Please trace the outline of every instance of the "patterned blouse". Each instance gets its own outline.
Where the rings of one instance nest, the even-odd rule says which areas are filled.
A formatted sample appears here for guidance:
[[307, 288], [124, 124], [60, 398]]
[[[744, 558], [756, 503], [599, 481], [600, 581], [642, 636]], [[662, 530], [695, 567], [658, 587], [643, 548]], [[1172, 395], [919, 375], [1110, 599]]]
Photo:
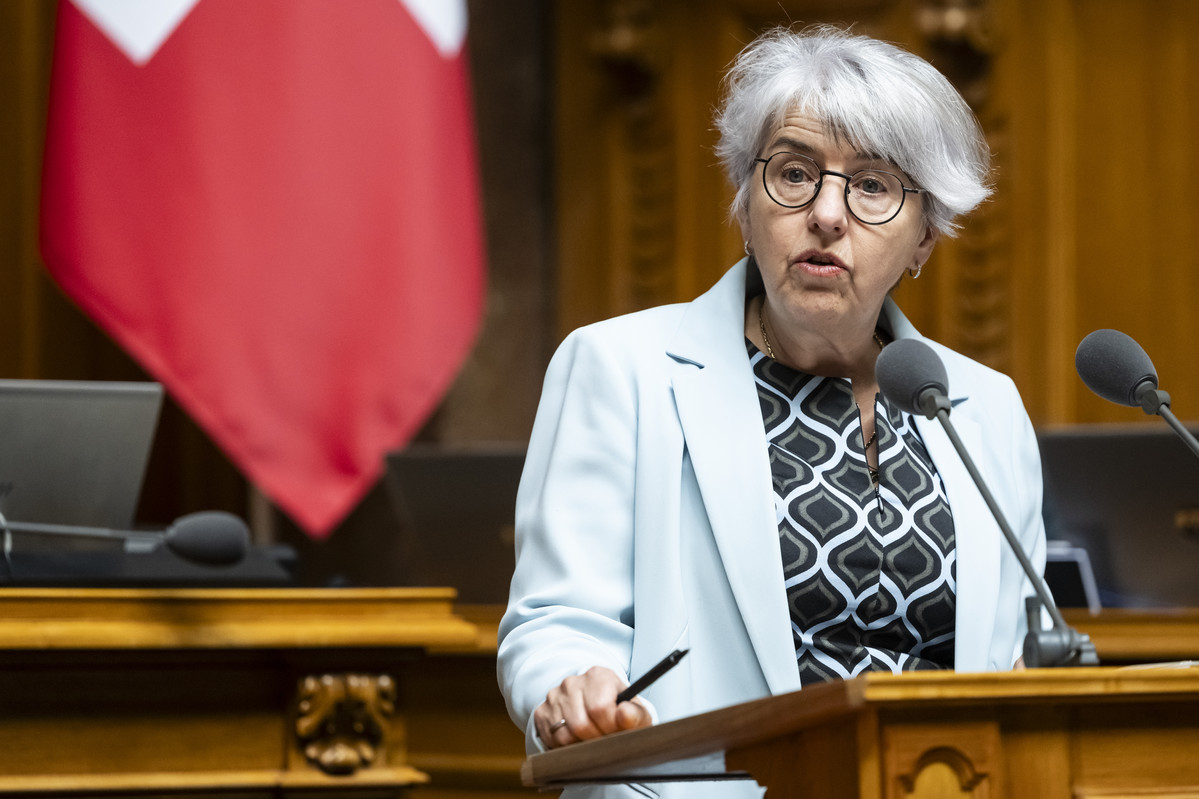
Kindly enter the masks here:
[[954, 524], [944, 487], [910, 417], [877, 397], [875, 415], [879, 461], [879, 485], [872, 484], [865, 455], [860, 418], [849, 380], [806, 375], [769, 358], [747, 340], [765, 427], [775, 493], [780, 545], [801, 685], [851, 677], [868, 670], [953, 669], [956, 592], [956, 559]]

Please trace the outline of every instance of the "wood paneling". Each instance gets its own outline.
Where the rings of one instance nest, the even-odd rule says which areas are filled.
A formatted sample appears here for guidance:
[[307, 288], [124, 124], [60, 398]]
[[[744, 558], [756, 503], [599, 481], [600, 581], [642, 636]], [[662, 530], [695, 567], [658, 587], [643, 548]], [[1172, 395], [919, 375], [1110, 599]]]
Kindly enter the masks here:
[[38, 187], [45, 113], [45, 90], [48, 80], [48, 45], [53, 22], [53, 5], [32, 0], [17, 0], [0, 6], [0, 110], [0, 152], [8, 154], [0, 163], [0, 237], [0, 275], [4, 276], [5, 291], [0, 292], [0, 339], [6, 343], [0, 350], [0, 367], [6, 376], [24, 376], [36, 367], [38, 352], [33, 339], [24, 333], [39, 320], [43, 288], [37, 279], [37, 253], [36, 224]]
[[[1078, 63], [1079, 81], [1076, 163], [1088, 173], [1078, 181], [1079, 229], [1087, 231], [1078, 240], [1079, 279], [1076, 285], [1080, 331], [1106, 326], [1121, 329], [1138, 339], [1154, 359], [1163, 383], [1181, 402], [1179, 413], [1199, 415], [1199, 379], [1189, 347], [1199, 333], [1199, 320], [1193, 310], [1199, 257], [1189, 242], [1199, 228], [1199, 198], [1193, 186], [1199, 159], [1192, 145], [1199, 133], [1199, 115], [1193, 109], [1199, 90], [1199, 6], [1189, 2], [1135, 3], [1106, 1], [1077, 3], [1074, 10], [1080, 43]], [[1087, 398], [1076, 407], [1079, 422], [1111, 418], [1108, 408]], [[1120, 177], [1093, 178], [1096, 168]]]
[[555, 186], [558, 233], [558, 336], [588, 322], [658, 304], [689, 299], [706, 289], [742, 249], [736, 230], [725, 223], [724, 180], [711, 152], [715, 139], [710, 118], [722, 67], [741, 46], [715, 0], [688, 3], [632, 1], [557, 5], [556, 26]]
[[999, 30], [996, 70], [1004, 104], [1013, 120], [1013, 135], [999, 158], [1012, 199], [1013, 234], [1005, 246], [1017, 286], [1012, 312], [1016, 360], [1012, 371], [1037, 422], [1137, 421], [1141, 412], [1111, 405], [1093, 396], [1073, 374], [1073, 355], [1078, 343], [1088, 332], [1104, 326], [1123, 330], [1141, 342], [1156, 363], [1163, 384], [1176, 398], [1175, 410], [1183, 417], [1199, 415], [1199, 377], [1188, 365], [1197, 322], [1190, 302], [1196, 292], [1196, 257], [1188, 243], [1199, 222], [1199, 198], [1185, 186], [1199, 167], [1199, 157], [1190, 145], [1199, 129], [1195, 111], [1199, 22], [1199, 7], [1187, 2], [1162, 2], [1051, 0], [1045, 3], [1012, 0], [994, 3]]
[[1122, 329], [1141, 341], [1155, 362], [1180, 416], [1199, 416], [1199, 373], [1187, 368], [1199, 321], [1191, 306], [1199, 288], [1199, 256], [1188, 240], [1199, 227], [1199, 194], [1193, 191], [1199, 156], [1190, 144], [1199, 136], [1199, 6], [1186, 0], [864, 0], [855, 3], [649, 0], [607, 0], [589, 5], [559, 2], [557, 29], [556, 185], [559, 229], [559, 335], [580, 324], [646, 306], [694, 298], [740, 255], [740, 238], [722, 219], [729, 196], [712, 154], [711, 118], [721, 72], [742, 44], [769, 24], [854, 23], [856, 30], [898, 42], [931, 59], [968, 96], [987, 132], [996, 161], [996, 197], [968, 218], [961, 238], [942, 242], [919, 282], [906, 281], [896, 296], [922, 332], [1013, 375], [1037, 424], [1138, 419], [1141, 412], [1113, 406], [1089, 394], [1073, 371], [1073, 352], [1086, 333], [1101, 326]]

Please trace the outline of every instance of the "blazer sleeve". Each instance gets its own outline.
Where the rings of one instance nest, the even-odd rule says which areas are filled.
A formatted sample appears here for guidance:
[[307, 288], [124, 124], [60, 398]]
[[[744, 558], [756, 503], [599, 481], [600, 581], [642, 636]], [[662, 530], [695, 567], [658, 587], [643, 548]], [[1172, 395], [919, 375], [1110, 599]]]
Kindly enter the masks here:
[[528, 751], [539, 750], [531, 715], [554, 685], [595, 665], [608, 667], [627, 680], [633, 635], [633, 533], [635, 450], [637, 417], [634, 384], [626, 358], [594, 326], [572, 333], [561, 346], [548, 368], [516, 501], [516, 560], [508, 607], [499, 629], [498, 676], [511, 718], [526, 731]]

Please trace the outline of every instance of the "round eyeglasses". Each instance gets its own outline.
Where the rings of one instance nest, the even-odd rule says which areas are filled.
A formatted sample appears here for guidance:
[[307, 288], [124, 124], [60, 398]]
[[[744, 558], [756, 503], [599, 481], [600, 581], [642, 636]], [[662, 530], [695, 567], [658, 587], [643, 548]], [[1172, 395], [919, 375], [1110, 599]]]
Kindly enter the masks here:
[[822, 187], [825, 176], [835, 176], [845, 179], [845, 200], [848, 211], [858, 220], [868, 225], [880, 225], [890, 221], [898, 215], [908, 193], [921, 194], [927, 190], [906, 187], [897, 175], [887, 171], [868, 169], [849, 174], [821, 169], [813, 159], [807, 156], [788, 152], [776, 152], [768, 158], [757, 158], [753, 161], [763, 163], [763, 183], [769, 197], [778, 205], [788, 208], [802, 208], [815, 200]]

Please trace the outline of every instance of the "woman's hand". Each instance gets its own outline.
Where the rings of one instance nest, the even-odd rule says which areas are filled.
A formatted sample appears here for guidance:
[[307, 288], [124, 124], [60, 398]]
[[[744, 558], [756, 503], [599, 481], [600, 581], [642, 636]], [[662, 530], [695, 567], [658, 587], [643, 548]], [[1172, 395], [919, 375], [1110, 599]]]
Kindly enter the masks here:
[[609, 669], [596, 666], [581, 675], [566, 678], [561, 684], [550, 690], [545, 701], [534, 712], [535, 727], [542, 742], [551, 749], [579, 741], [597, 738], [614, 732], [649, 726], [652, 722], [652, 717], [647, 707], [638, 698], [616, 705], [616, 696], [626, 686], [622, 678]]

